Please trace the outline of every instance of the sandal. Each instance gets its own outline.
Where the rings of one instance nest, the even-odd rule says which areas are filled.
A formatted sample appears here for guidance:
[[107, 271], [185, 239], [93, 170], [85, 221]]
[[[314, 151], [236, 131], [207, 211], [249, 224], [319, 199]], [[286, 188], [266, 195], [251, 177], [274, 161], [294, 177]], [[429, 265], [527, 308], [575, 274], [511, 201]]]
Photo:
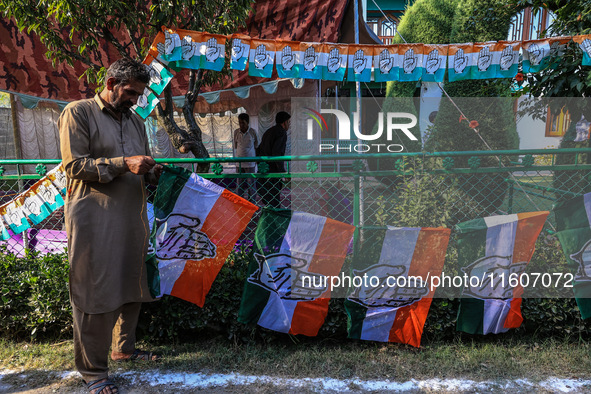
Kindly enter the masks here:
[[161, 356], [155, 353], [151, 352], [144, 351], [137, 349], [135, 349], [132, 355], [126, 358], [115, 360], [117, 362], [125, 362], [142, 361], [140, 362], [149, 361], [159, 361], [161, 358]]
[[94, 394], [101, 394], [105, 389], [110, 388], [113, 393], [119, 393], [118, 387], [108, 378], [99, 379], [87, 383], [87, 389]]

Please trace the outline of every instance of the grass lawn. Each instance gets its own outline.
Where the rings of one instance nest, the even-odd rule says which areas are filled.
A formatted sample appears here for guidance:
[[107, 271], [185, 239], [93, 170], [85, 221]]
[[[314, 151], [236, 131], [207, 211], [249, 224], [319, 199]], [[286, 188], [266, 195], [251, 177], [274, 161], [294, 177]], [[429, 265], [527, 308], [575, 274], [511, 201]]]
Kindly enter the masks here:
[[[162, 371], [217, 373], [235, 373], [295, 378], [307, 377], [311, 378], [326, 377], [338, 379], [360, 378], [365, 380], [388, 379], [397, 381], [438, 378], [446, 379], [459, 378], [480, 381], [485, 380], [526, 378], [532, 381], [539, 381], [550, 377], [591, 379], [591, 360], [589, 356], [590, 343], [552, 340], [526, 342], [503, 338], [486, 337], [460, 340], [450, 343], [429, 343], [418, 349], [403, 345], [352, 341], [321, 341], [304, 338], [280, 343], [249, 345], [235, 345], [222, 338], [204, 339], [194, 343], [156, 346], [141, 343], [139, 347], [156, 351], [164, 355], [164, 359], [157, 364], [143, 365], [136, 363], [113, 364], [113, 368], [127, 370], [158, 369]], [[70, 371], [74, 369], [72, 343], [68, 341], [52, 344], [17, 343], [2, 339], [0, 343], [0, 369]]]

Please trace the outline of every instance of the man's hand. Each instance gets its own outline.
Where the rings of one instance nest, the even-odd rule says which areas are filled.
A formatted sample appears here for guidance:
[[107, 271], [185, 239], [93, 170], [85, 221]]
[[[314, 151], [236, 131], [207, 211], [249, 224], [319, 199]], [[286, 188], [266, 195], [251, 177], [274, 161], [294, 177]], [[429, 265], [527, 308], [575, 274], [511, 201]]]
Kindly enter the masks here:
[[124, 160], [127, 166], [129, 171], [137, 175], [143, 175], [149, 172], [156, 164], [153, 158], [149, 156], [139, 155], [137, 156], [125, 157]]

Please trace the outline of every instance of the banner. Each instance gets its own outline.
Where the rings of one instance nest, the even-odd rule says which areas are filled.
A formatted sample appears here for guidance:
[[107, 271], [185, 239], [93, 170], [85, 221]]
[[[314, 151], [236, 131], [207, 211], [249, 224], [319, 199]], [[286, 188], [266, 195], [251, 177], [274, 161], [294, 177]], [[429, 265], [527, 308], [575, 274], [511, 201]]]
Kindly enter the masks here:
[[401, 44], [399, 47], [399, 56], [401, 56], [398, 81], [417, 81], [423, 76], [423, 44]]
[[156, 95], [160, 95], [168, 84], [173, 78], [173, 74], [161, 63], [149, 54], [146, 58], [143, 63], [149, 67], [150, 75], [150, 80], [148, 86]]
[[264, 208], [255, 235], [255, 260], [250, 263], [238, 317], [239, 321], [245, 323], [256, 323], [261, 326], [278, 332], [316, 336], [325, 319], [331, 294], [327, 277], [339, 275], [354, 231], [354, 226], [312, 214], [281, 209]]
[[[457, 228], [458, 262], [464, 274], [469, 278], [469, 286], [464, 288], [457, 319], [457, 330], [473, 334], [501, 333], [520, 326], [523, 319], [521, 312], [521, 296], [523, 292], [519, 279], [533, 255], [535, 243], [544, 225], [549, 211], [533, 212], [485, 217], [458, 224]], [[513, 278], [518, 280], [508, 280]]]
[[283, 41], [277, 43], [276, 50], [276, 67], [279, 78], [299, 78], [301, 74], [301, 70], [303, 66], [302, 59], [302, 54], [300, 50], [300, 43], [298, 42]]
[[365, 240], [360, 255], [354, 263], [353, 278], [372, 278], [361, 282], [361, 286], [354, 285], [354, 290], [344, 303], [348, 316], [348, 326], [349, 338], [387, 342], [397, 342], [419, 347], [424, 326], [430, 307], [435, 289], [430, 287], [428, 282], [430, 277], [441, 275], [451, 230], [444, 228], [397, 228], [388, 226], [387, 230], [376, 230], [372, 232], [364, 231]]
[[398, 46], [374, 46], [374, 58], [373, 62], [374, 66], [374, 78], [375, 82], [384, 82], [396, 80], [398, 77], [400, 65], [398, 51]]
[[183, 169], [166, 167], [160, 178], [154, 201], [154, 221], [147, 264], [150, 289], [153, 296], [157, 297], [168, 294], [196, 304], [201, 307], [219, 271], [254, 213], [259, 208], [246, 200], [195, 174]]
[[443, 82], [447, 63], [448, 45], [424, 45], [423, 49], [424, 57], [423, 61], [424, 63], [423, 74], [421, 78], [423, 82]]
[[252, 39], [251, 41], [249, 61], [249, 76], [271, 78], [273, 72], [273, 68], [275, 55], [275, 42], [271, 40], [264, 40]]
[[371, 81], [373, 54], [373, 47], [368, 45], [349, 45], [348, 60], [348, 75], [347, 80], [352, 81], [369, 82]]
[[201, 59], [200, 68], [206, 70], [221, 71], [225, 63], [225, 50], [226, 36], [217, 34], [202, 33], [202, 44], [200, 48]]

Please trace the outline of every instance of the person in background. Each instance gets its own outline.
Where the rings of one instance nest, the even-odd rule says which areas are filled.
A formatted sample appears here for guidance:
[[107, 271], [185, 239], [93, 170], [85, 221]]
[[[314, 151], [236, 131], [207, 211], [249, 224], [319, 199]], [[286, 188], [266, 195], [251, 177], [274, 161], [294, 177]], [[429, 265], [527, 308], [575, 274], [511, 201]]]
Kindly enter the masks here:
[[116, 361], [155, 361], [159, 356], [135, 348], [135, 332], [142, 302], [153, 301], [148, 288], [145, 261], [149, 240], [149, 226], [147, 214], [145, 182], [157, 184], [162, 168], [151, 156], [143, 120], [130, 110], [144, 91], [151, 76], [145, 65], [130, 59], [119, 59], [107, 69], [104, 89], [93, 98], [74, 102], [66, 106], [58, 121], [61, 154], [67, 180], [67, 194], [64, 213], [68, 242], [68, 256], [70, 265], [69, 286], [73, 315], [74, 349], [75, 365], [92, 393], [112, 394], [118, 392], [118, 388], [108, 377], [108, 360], [110, 346], [112, 359]]
[[[268, 129], [263, 136], [258, 151], [258, 156], [285, 156], [287, 140], [287, 131], [290, 126], [290, 122], [291, 114], [281, 111], [276, 114], [276, 125]], [[280, 195], [282, 187], [282, 178], [267, 178], [262, 180], [260, 193], [263, 204], [273, 207], [279, 208], [281, 204]], [[269, 173], [282, 173], [286, 172], [283, 161], [273, 161], [268, 163], [269, 167]]]
[[[238, 115], [239, 123], [239, 128], [234, 131], [233, 142], [234, 157], [256, 157], [256, 149], [259, 145], [259, 141], [257, 133], [254, 129], [249, 126], [249, 116], [246, 112]], [[237, 178], [239, 195], [252, 201], [255, 199], [256, 191], [253, 178]], [[240, 174], [247, 173], [254, 173], [256, 168], [256, 162], [237, 162], [236, 168], [236, 172]]]

